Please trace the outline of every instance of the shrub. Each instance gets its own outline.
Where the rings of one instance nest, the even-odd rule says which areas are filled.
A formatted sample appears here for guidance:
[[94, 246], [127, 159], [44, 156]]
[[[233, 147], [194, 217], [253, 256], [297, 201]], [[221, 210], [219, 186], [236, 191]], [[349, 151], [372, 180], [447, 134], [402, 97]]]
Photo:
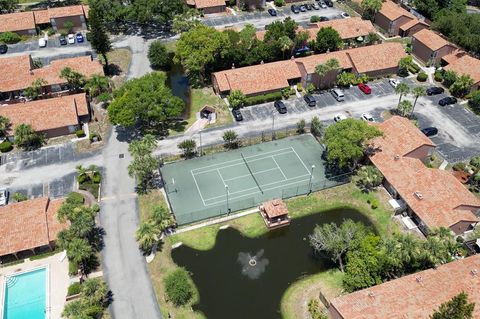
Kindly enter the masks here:
[[8, 44], [12, 44], [17, 43], [21, 41], [21, 37], [17, 34], [12, 32], [7, 31], [7, 32], [0, 33], [0, 42], [2, 42]]
[[67, 296], [71, 296], [79, 294], [81, 290], [81, 284], [78, 282], [74, 282], [76, 283], [71, 284], [68, 288]]
[[464, 171], [466, 167], [466, 164], [462, 162], [457, 162], [459, 163], [455, 163], [452, 168], [455, 171]]
[[425, 72], [419, 72], [417, 76], [417, 80], [421, 82], [425, 82], [427, 80], [428, 76]]
[[82, 130], [77, 130], [75, 133], [78, 138], [81, 138], [86, 136], [85, 132]]
[[413, 74], [415, 74], [419, 72], [420, 70], [420, 69], [416, 64], [412, 64], [408, 67], [408, 71]]
[[155, 40], [157, 41], [152, 42], [148, 50], [148, 58], [152, 68], [157, 70], [160, 69], [165, 69], [169, 64], [169, 55], [168, 55], [166, 47], [159, 40]]
[[296, 85], [298, 91], [301, 92], [303, 91], [303, 85], [300, 83], [298, 83], [297, 86]]
[[443, 78], [443, 76], [441, 72], [437, 71], [434, 74], [434, 80], [438, 82], [442, 82]]
[[78, 265], [75, 263], [69, 260], [69, 275], [72, 276], [77, 275], [78, 273]]
[[285, 5], [285, 0], [274, 0], [274, 5], [278, 7], [281, 7]]
[[101, 174], [99, 172], [95, 172], [93, 175], [92, 179], [93, 183], [99, 184], [101, 181]]
[[94, 133], [90, 133], [89, 138], [89, 139], [92, 143], [96, 137], [97, 141], [100, 141], [101, 139], [101, 138], [98, 134]]
[[310, 21], [311, 23], [315, 23], [320, 22], [320, 17], [316, 15], [312, 15], [314, 16], [311, 16]]
[[306, 124], [304, 119], [302, 119], [298, 121], [296, 125], [297, 127], [297, 133], [301, 134], [305, 133], [305, 126]]
[[107, 92], [102, 92], [104, 93], [100, 93], [96, 98], [98, 102], [100, 102], [105, 103], [110, 101], [112, 97], [111, 98], [111, 94]]
[[254, 105], [273, 101], [282, 99], [282, 92], [272, 92], [274, 93], [270, 93], [246, 98], [245, 101], [244, 105], [248, 106], [249, 105]]
[[1, 143], [0, 144], [0, 152], [5, 153], [10, 151], [14, 148], [13, 147], [12, 143], [6, 140]]
[[188, 272], [185, 269], [181, 268], [170, 273], [164, 280], [165, 290], [167, 297], [173, 304], [177, 306], [181, 306], [187, 304], [191, 299], [193, 295], [193, 289], [192, 285], [189, 280]]
[[72, 192], [68, 194], [66, 201], [67, 203], [75, 205], [83, 205], [85, 199], [83, 195], [79, 193], [75, 192]]
[[315, 85], [311, 83], [309, 83], [306, 88], [306, 90], [305, 88], [306, 92], [310, 94], [314, 92], [315, 90]]
[[289, 87], [285, 88], [284, 88], [281, 90], [281, 94], [283, 98], [288, 99], [291, 95], [295, 94], [295, 90], [293, 88]]
[[379, 204], [379, 203], [378, 199], [374, 198], [372, 200], [371, 198], [370, 204], [372, 209], [374, 209], [378, 208]]
[[48, 28], [47, 31], [47, 35], [49, 36], [53, 36], [55, 34], [55, 30], [54, 32], [53, 28]]
[[13, 200], [16, 202], [20, 202], [25, 201], [28, 199], [27, 195], [24, 194], [19, 192], [15, 192], [13, 196]]

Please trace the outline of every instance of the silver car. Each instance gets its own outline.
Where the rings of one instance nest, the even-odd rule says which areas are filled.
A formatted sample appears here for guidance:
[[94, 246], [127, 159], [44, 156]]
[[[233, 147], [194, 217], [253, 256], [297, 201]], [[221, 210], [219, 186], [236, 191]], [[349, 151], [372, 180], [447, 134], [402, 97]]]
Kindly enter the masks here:
[[7, 205], [8, 196], [8, 192], [7, 191], [5, 188], [1, 188], [0, 191], [0, 206], [4, 206]]

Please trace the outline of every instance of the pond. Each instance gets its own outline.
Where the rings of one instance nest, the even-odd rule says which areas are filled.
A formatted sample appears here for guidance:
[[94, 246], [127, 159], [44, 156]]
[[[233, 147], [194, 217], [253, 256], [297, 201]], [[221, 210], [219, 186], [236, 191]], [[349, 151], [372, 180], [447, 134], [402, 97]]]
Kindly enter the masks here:
[[302, 277], [324, 271], [335, 266], [328, 260], [319, 258], [314, 256], [308, 242], [308, 237], [313, 231], [315, 225], [334, 222], [339, 224], [346, 219], [363, 222], [365, 225], [372, 226], [367, 217], [355, 210], [343, 208], [328, 211], [292, 220], [291, 225], [282, 229], [277, 229], [257, 238], [247, 238], [234, 229], [220, 230], [217, 236], [216, 245], [209, 251], [199, 251], [186, 246], [182, 246], [172, 251], [172, 258], [177, 265], [184, 267], [192, 274], [192, 278], [200, 293], [200, 303], [192, 308], [205, 314], [208, 319], [227, 318], [274, 319], [281, 318], [280, 311], [280, 301], [283, 294], [290, 285]]
[[167, 82], [168, 86], [171, 88], [173, 95], [178, 97], [182, 99], [185, 103], [185, 109], [181, 117], [188, 118], [190, 113], [190, 89], [188, 79], [184, 72], [184, 71], [181, 65], [172, 63], [167, 74], [168, 77]]

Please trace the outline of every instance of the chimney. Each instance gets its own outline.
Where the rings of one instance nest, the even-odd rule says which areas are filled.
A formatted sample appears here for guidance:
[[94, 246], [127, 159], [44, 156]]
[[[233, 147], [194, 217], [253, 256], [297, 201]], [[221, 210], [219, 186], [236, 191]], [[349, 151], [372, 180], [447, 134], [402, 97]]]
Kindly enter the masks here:
[[421, 192], [417, 191], [413, 193], [415, 194], [414, 195], [420, 200], [424, 199], [423, 198], [423, 196]]

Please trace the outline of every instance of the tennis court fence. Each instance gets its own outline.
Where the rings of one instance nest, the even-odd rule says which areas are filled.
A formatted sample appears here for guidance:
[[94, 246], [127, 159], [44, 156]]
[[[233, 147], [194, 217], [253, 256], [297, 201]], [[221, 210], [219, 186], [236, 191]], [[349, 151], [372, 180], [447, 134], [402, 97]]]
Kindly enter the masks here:
[[[217, 206], [199, 209], [191, 213], [185, 213], [176, 215], [176, 220], [178, 225], [183, 225], [202, 220], [209, 219], [215, 217], [220, 217], [238, 211], [249, 209], [258, 206], [264, 202], [266, 198], [260, 193], [258, 193], [243, 199], [234, 199]], [[348, 183], [350, 180], [352, 173], [348, 172], [343, 174], [332, 176], [322, 180], [300, 185], [282, 189], [281, 199], [286, 199], [298, 196], [303, 195]]]

